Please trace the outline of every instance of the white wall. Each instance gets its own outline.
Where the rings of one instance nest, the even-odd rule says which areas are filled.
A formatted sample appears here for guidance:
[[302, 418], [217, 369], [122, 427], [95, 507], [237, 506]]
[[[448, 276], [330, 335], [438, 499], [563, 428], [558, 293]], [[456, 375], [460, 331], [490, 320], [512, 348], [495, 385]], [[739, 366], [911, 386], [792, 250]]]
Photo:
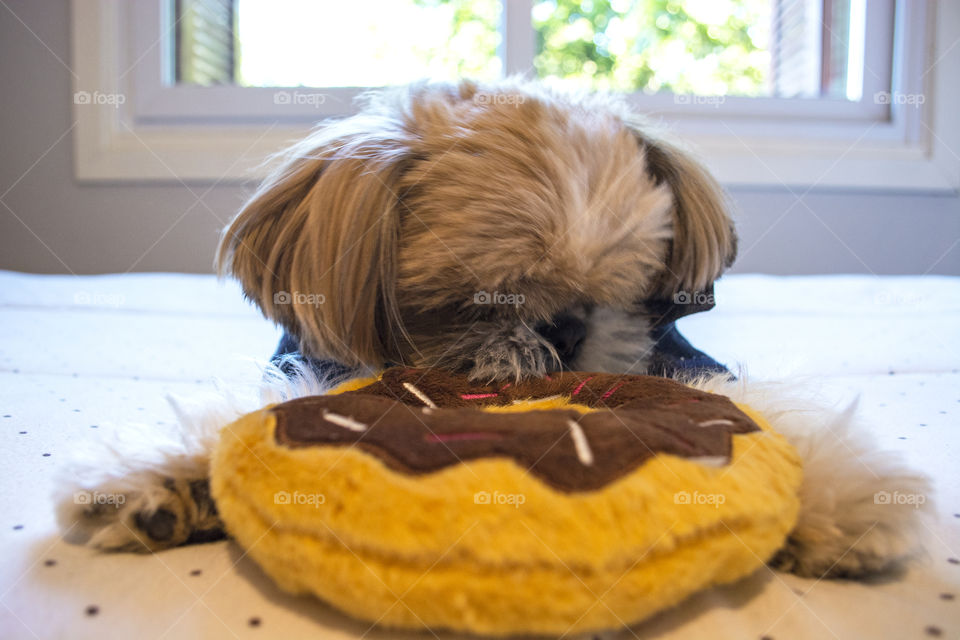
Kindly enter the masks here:
[[[69, 0], [5, 0], [7, 8], [0, 4], [0, 202], [0, 268], [45, 273], [90, 273], [136, 271], [210, 272], [218, 231], [242, 202], [251, 186], [223, 185], [210, 189], [200, 202], [181, 184], [160, 185], [152, 184], [80, 185], [73, 178], [71, 133], [56, 142], [72, 125], [69, 59]], [[739, 211], [741, 256], [735, 271], [777, 273], [858, 273], [899, 274], [934, 273], [960, 275], [960, 199], [956, 197], [811, 191], [799, 204], [796, 197], [784, 191], [737, 189], [731, 193]], [[189, 185], [198, 196], [208, 191], [207, 185]]]

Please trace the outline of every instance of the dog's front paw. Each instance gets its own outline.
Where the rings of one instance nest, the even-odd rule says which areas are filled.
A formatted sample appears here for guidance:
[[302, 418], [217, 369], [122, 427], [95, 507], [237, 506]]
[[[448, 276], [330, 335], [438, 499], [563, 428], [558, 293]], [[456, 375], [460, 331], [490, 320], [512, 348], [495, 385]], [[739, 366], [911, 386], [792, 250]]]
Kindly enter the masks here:
[[476, 349], [469, 372], [469, 379], [484, 382], [508, 379], [518, 380], [529, 377], [538, 377], [559, 367], [560, 361], [556, 353], [545, 339], [536, 332], [522, 324], [487, 335]]
[[785, 545], [770, 562], [771, 566], [805, 577], [825, 578], [859, 578], [896, 569], [913, 556], [920, 547], [920, 520], [929, 506], [930, 487], [925, 477], [891, 463], [880, 452], [867, 459], [856, 459], [846, 462], [844, 467], [827, 472], [813, 463], [805, 472], [807, 476], [802, 493], [800, 518]]
[[894, 570], [910, 557], [914, 549], [914, 542], [906, 532], [877, 523], [864, 532], [834, 530], [830, 531], [795, 531], [788, 539], [785, 545], [768, 564], [773, 568], [811, 578], [844, 578], [855, 579]]
[[164, 478], [151, 474], [128, 484], [138, 488], [81, 490], [60, 499], [57, 509], [57, 517], [66, 538], [71, 541], [108, 551], [156, 551], [187, 543], [211, 541], [224, 537], [224, 530], [211, 497], [207, 479], [184, 479]]

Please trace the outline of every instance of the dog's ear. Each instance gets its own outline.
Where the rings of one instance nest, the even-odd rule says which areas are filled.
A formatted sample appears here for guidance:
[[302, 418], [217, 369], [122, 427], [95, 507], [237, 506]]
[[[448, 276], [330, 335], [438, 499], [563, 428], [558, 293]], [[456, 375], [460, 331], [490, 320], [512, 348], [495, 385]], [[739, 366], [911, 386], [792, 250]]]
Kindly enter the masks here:
[[401, 126], [390, 117], [364, 114], [322, 127], [283, 154], [279, 164], [223, 232], [216, 259], [217, 272], [238, 278], [247, 297], [253, 300], [265, 314], [299, 338], [301, 348], [311, 356], [332, 358], [345, 364], [378, 366], [393, 355], [402, 330], [394, 292], [399, 200], [394, 187], [410, 153]]
[[653, 296], [668, 299], [681, 291], [693, 292], [706, 290], [734, 261], [737, 251], [737, 238], [727, 199], [721, 187], [705, 168], [687, 151], [645, 133], [638, 127], [632, 129], [644, 151], [648, 169], [659, 184], [667, 184], [673, 195], [674, 234], [671, 243], [664, 272], [652, 292]]

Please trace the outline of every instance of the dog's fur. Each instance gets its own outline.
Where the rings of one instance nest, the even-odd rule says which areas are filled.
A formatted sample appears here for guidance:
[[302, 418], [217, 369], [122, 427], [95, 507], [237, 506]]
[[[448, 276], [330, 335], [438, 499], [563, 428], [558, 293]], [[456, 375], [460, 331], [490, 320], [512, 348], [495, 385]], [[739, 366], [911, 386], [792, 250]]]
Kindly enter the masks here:
[[[688, 155], [642, 128], [639, 119], [612, 97], [555, 95], [537, 86], [511, 83], [488, 89], [466, 81], [458, 86], [419, 85], [371, 95], [359, 115], [324, 126], [291, 149], [224, 233], [218, 257], [219, 271], [235, 276], [264, 313], [298, 338], [303, 354], [351, 365], [381, 366], [386, 362], [464, 370], [481, 379], [539, 375], [564, 364], [579, 371], [601, 362], [607, 370], [643, 372], [650, 344], [644, 340], [644, 301], [708, 288], [736, 254], [735, 236], [722, 191], [708, 173]], [[536, 328], [563, 313], [577, 313], [587, 323], [587, 335], [610, 335], [589, 325], [620, 322], [634, 328], [628, 344], [621, 340], [593, 340], [586, 357], [565, 362]], [[475, 303], [484, 295], [497, 297], [488, 304]]]
[[[237, 277], [248, 297], [299, 341], [303, 354], [371, 370], [390, 362], [463, 371], [480, 380], [538, 375], [563, 366], [573, 370], [644, 373], [652, 344], [648, 303], [708, 288], [736, 255], [736, 239], [721, 188], [691, 156], [652, 133], [622, 104], [608, 97], [563, 95], [514, 81], [488, 88], [465, 82], [457, 86], [422, 84], [369, 96], [360, 114], [322, 127], [290, 150], [225, 232], [217, 259], [220, 271]], [[838, 414], [797, 402], [776, 387], [718, 376], [693, 383], [755, 406], [797, 447], [805, 463], [801, 517], [785, 548], [770, 562], [804, 576], [858, 576], [892, 567], [914, 552], [916, 512], [910, 504], [875, 504], [877, 492], [928, 493], [925, 480], [902, 466], [895, 455], [876, 451], [849, 411]], [[72, 536], [101, 549], [153, 550], [215, 536], [220, 526], [206, 487], [208, 456], [218, 429], [251, 405], [228, 401], [223, 410], [199, 419], [182, 418], [185, 441], [157, 444], [144, 454], [101, 450], [76, 479], [64, 483], [58, 518]], [[268, 375], [263, 402], [322, 392], [328, 387], [308, 367], [294, 365], [294, 379]], [[576, 317], [586, 330], [575, 349], [561, 354], [542, 329], [559, 316]], [[118, 507], [76, 503], [75, 490], [124, 494], [128, 499]], [[513, 304], [478, 304], [478, 295], [495, 293]]]

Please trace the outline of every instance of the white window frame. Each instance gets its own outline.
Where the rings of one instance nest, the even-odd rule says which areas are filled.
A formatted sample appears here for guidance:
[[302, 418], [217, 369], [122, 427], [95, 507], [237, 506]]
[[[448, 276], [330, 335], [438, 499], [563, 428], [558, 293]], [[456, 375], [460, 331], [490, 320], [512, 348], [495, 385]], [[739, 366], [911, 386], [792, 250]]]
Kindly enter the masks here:
[[[695, 147], [722, 183], [728, 186], [783, 186], [956, 193], [960, 190], [960, 119], [953, 116], [960, 101], [960, 84], [951, 81], [946, 64], [940, 64], [960, 37], [960, 3], [929, 0], [868, 0], [866, 67], [881, 73], [864, 73], [863, 101], [726, 97], [719, 109], [716, 100], [661, 94], [628, 96], [630, 103]], [[164, 0], [72, 0], [72, 51], [74, 67], [75, 175], [81, 181], [237, 182], [260, 178], [265, 172], [264, 158], [305, 134], [314, 123], [326, 117], [350, 115], [353, 99], [363, 88], [266, 88], [169, 86], [170, 23]], [[505, 0], [501, 54], [507, 75], [528, 72], [534, 52], [534, 36], [530, 21], [531, 0]], [[878, 104], [873, 95], [890, 87], [894, 95], [917, 103]], [[893, 29], [896, 55], [870, 38]]]

